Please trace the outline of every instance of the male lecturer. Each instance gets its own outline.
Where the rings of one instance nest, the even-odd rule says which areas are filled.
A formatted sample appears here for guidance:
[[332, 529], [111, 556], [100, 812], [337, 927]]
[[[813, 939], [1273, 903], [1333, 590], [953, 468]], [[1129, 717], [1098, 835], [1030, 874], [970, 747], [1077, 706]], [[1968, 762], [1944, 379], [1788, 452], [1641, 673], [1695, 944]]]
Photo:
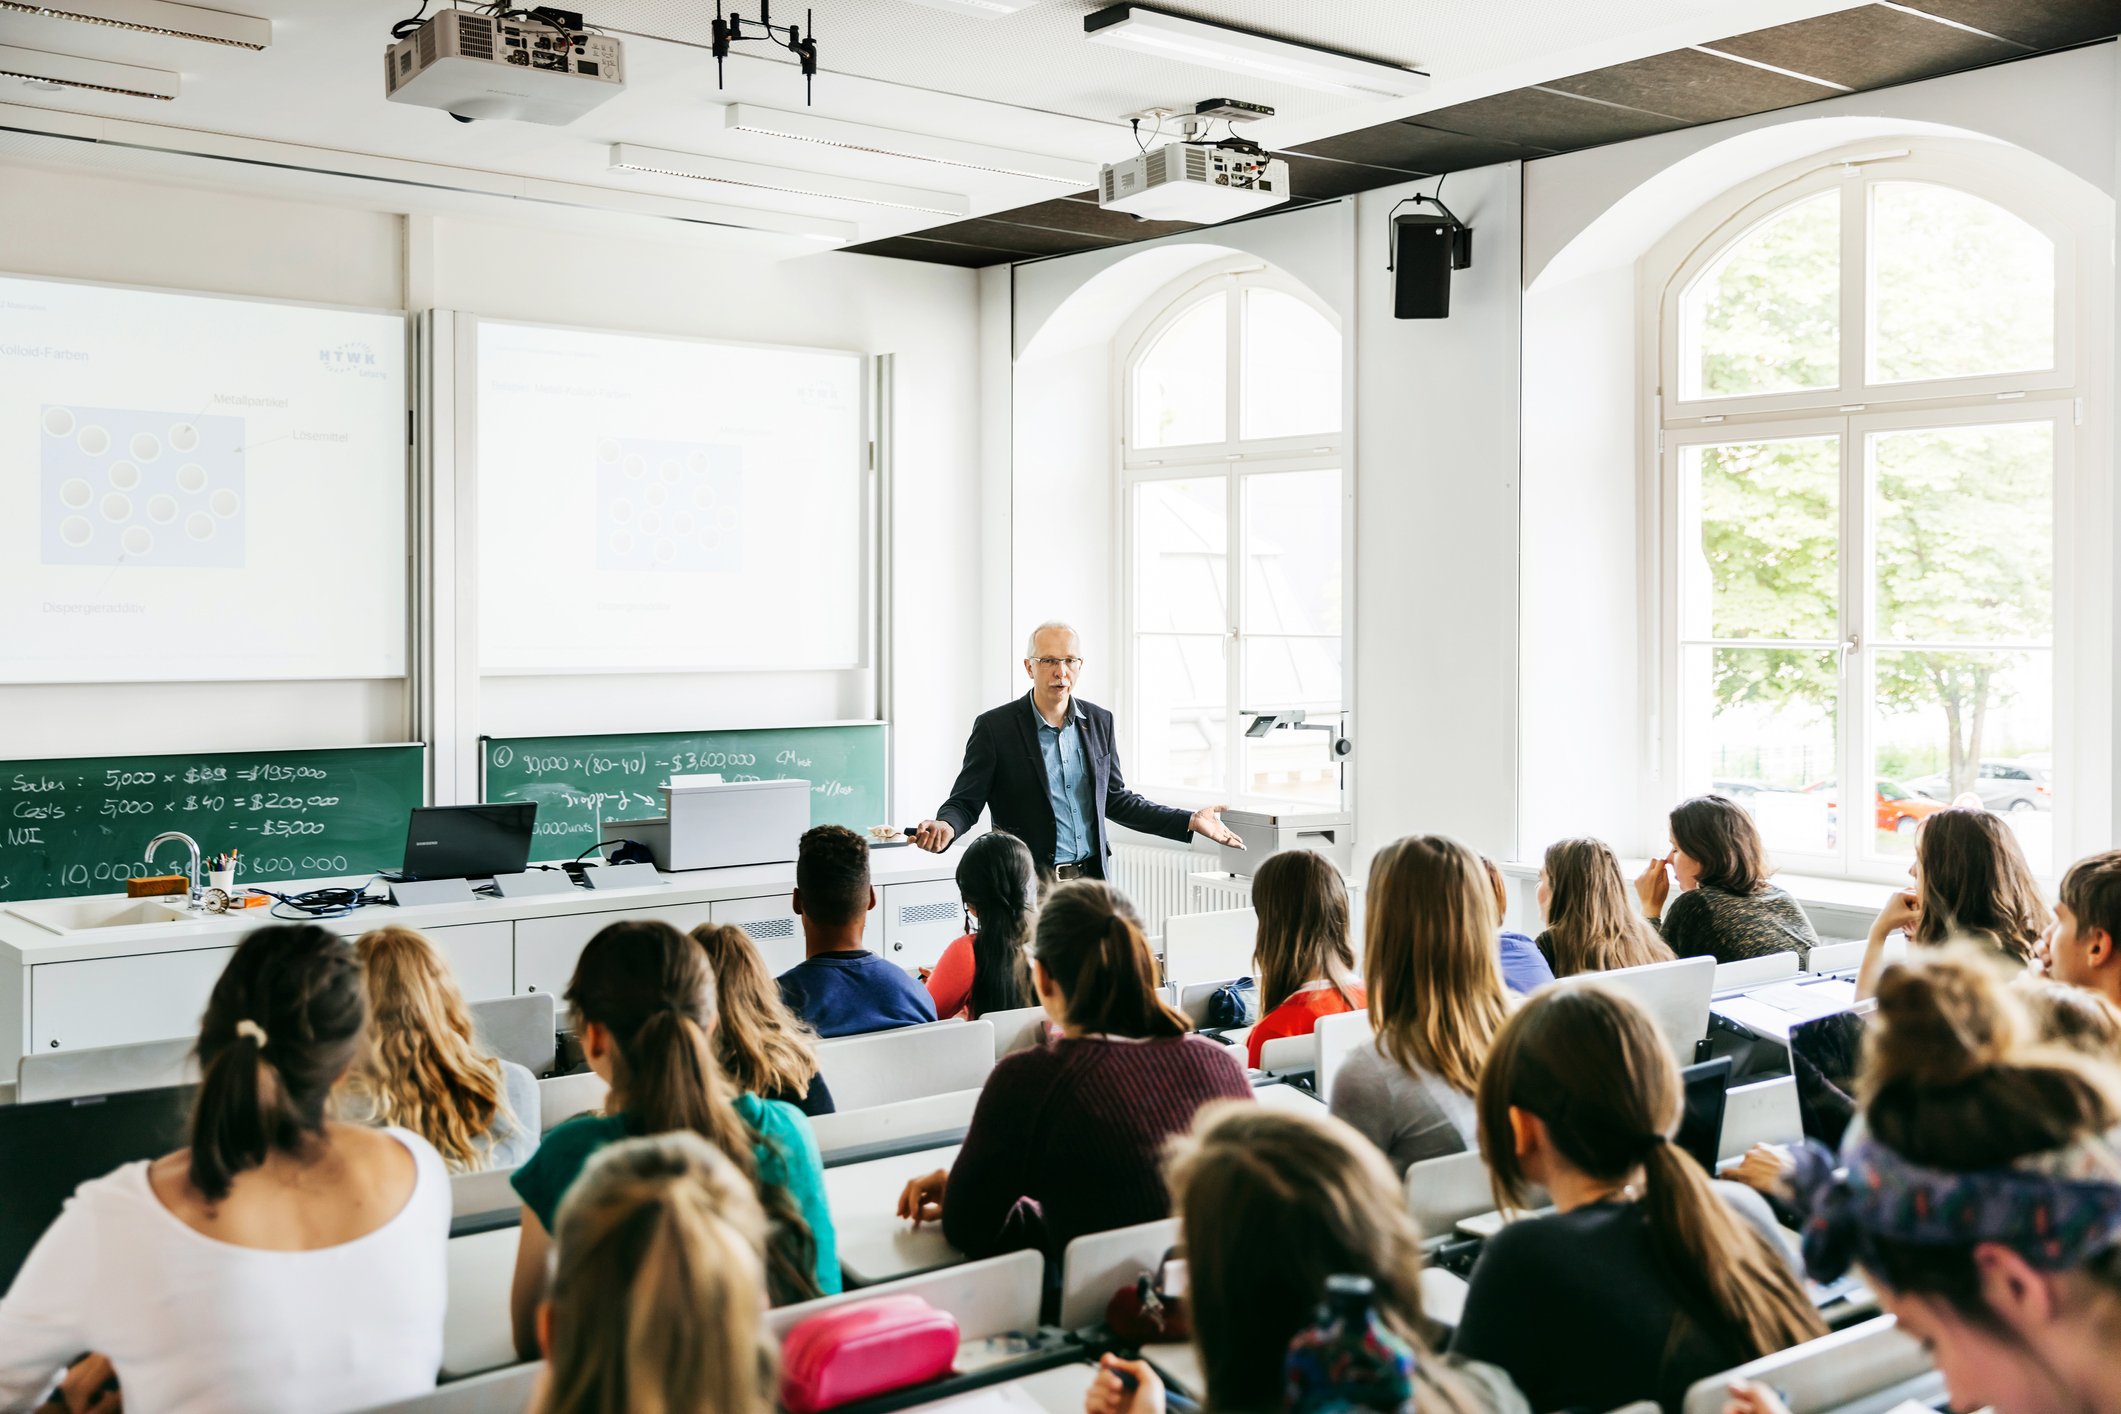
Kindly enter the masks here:
[[976, 822], [983, 807], [991, 809], [993, 827], [1024, 839], [1044, 875], [1062, 880], [1105, 877], [1110, 848], [1103, 822], [1108, 819], [1135, 830], [1184, 842], [1194, 832], [1222, 844], [1243, 848], [1243, 842], [1222, 824], [1219, 804], [1192, 813], [1154, 803], [1126, 788], [1116, 754], [1112, 713], [1073, 695], [1083, 666], [1079, 636], [1065, 623], [1047, 622], [1032, 632], [1023, 666], [1033, 688], [1023, 697], [976, 718], [953, 794], [914, 834], [916, 845], [938, 853]]

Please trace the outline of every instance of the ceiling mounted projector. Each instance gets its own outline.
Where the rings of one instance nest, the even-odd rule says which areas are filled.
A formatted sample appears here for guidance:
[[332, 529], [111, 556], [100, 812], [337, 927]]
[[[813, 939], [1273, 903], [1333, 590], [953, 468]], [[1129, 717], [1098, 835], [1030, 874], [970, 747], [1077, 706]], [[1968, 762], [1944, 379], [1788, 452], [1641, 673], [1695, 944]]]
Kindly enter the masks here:
[[1221, 143], [1174, 142], [1102, 168], [1098, 190], [1100, 207], [1148, 219], [1214, 224], [1267, 209], [1290, 200], [1287, 163], [1246, 142]]
[[620, 41], [582, 30], [579, 16], [550, 9], [536, 11], [541, 19], [503, 18], [467, 10], [445, 9], [386, 51], [386, 97], [392, 101], [441, 109], [460, 119], [508, 119], [565, 126], [624, 90]]

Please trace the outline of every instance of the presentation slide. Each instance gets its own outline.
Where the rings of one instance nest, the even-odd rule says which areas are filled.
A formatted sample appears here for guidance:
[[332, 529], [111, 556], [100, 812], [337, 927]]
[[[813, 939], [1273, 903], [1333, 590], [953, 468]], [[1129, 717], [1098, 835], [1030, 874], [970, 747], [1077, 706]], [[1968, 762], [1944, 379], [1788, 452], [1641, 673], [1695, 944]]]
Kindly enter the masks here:
[[834, 668], [858, 665], [862, 656], [866, 450], [860, 354], [726, 344], [481, 321], [477, 335], [479, 580], [481, 670], [496, 673]]
[[403, 316], [0, 276], [0, 603], [0, 681], [87, 682], [395, 677], [405, 674], [406, 415]]

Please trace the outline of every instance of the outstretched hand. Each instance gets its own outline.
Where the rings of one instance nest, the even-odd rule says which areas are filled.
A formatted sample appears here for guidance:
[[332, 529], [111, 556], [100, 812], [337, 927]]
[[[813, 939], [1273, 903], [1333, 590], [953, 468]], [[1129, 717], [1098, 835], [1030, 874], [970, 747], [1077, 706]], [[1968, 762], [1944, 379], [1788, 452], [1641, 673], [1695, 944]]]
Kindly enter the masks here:
[[1199, 834], [1216, 843], [1242, 850], [1245, 846], [1244, 841], [1223, 823], [1221, 815], [1228, 807], [1222, 803], [1197, 810], [1189, 819], [1189, 827], [1192, 832]]

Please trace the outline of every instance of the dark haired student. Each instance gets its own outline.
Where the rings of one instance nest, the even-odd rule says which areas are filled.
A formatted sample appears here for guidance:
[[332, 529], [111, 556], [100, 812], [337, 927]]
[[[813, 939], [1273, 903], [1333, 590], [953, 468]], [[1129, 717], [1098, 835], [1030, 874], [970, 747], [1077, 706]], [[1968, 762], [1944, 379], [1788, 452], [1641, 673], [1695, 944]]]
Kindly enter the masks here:
[[[1820, 940], [1796, 899], [1771, 883], [1762, 840], [1749, 812], [1721, 795], [1703, 795], [1682, 802], [1669, 816], [1672, 850], [1666, 858], [1653, 860], [1635, 884], [1645, 915], [1678, 957], [1710, 956], [1720, 963], [1790, 951], [1804, 958]], [[1666, 910], [1674, 876], [1681, 892]]]
[[[131, 1163], [81, 1187], [31, 1253], [0, 1306], [0, 1409], [30, 1409], [49, 1390], [55, 1371], [86, 1349], [101, 1352], [83, 1366], [100, 1382], [106, 1357], [127, 1408], [159, 1414], [326, 1414], [406, 1399], [433, 1388], [442, 1356], [450, 1198], [446, 1166], [430, 1143], [404, 1130], [327, 1121], [327, 1098], [359, 1054], [366, 1020], [365, 992], [352, 943], [313, 925], [257, 928], [239, 945], [210, 996], [197, 1046], [201, 1072], [190, 1147], [155, 1161]], [[77, 1375], [66, 1402], [71, 1411], [114, 1407], [86, 1397]]]
[[1028, 949], [1037, 914], [1038, 878], [1030, 849], [1012, 834], [996, 830], [972, 840], [954, 872], [969, 922], [977, 927], [949, 944], [925, 983], [939, 1017], [974, 1019], [989, 1013], [1038, 1005], [1031, 981]]
[[936, 1021], [936, 1010], [927, 990], [906, 971], [863, 947], [866, 916], [877, 902], [870, 878], [868, 844], [858, 833], [838, 825], [823, 825], [807, 831], [800, 840], [793, 905], [802, 925], [807, 959], [778, 978], [779, 991], [788, 1008], [820, 1038], [853, 1035]]
[[998, 1062], [984, 1087], [958, 1158], [949, 1173], [937, 1171], [909, 1181], [899, 1200], [899, 1215], [917, 1221], [940, 1220], [949, 1243], [973, 1258], [1033, 1246], [1056, 1258], [1074, 1237], [1167, 1217], [1171, 1206], [1162, 1171], [1166, 1142], [1189, 1128], [1199, 1107], [1216, 1098], [1249, 1099], [1253, 1093], [1242, 1067], [1224, 1046], [1190, 1034], [1190, 1024], [1157, 995], [1152, 958], [1131, 903], [1102, 881], [1080, 880], [1055, 887], [1040, 911], [1034, 949], [1034, 984], [1041, 1002], [1063, 1035], [1053, 1046], [1016, 1052]]

